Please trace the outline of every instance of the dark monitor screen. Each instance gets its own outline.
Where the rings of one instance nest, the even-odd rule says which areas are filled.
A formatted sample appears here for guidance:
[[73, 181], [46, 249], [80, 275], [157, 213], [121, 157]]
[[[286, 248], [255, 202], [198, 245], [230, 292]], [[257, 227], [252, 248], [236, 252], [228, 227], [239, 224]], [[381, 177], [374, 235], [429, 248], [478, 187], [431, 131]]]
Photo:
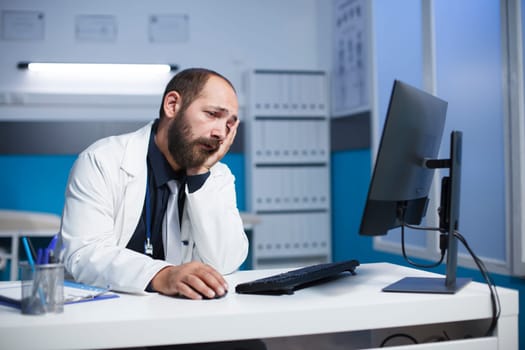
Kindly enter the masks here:
[[[461, 165], [462, 133], [456, 130], [451, 133], [450, 159], [438, 159], [438, 155], [443, 133], [447, 108], [447, 102], [405, 83], [396, 80], [394, 84], [366, 202], [359, 233], [368, 236], [384, 235], [391, 229], [402, 226], [402, 238], [405, 226], [413, 228], [419, 225], [426, 213], [429, 193], [436, 168], [449, 168], [449, 175], [442, 178], [439, 217], [439, 230], [444, 238], [447, 254], [447, 273], [445, 278], [407, 277], [384, 288], [384, 292], [454, 293], [471, 281], [466, 278], [456, 278], [457, 260], [457, 240], [454, 233], [458, 229]], [[442, 249], [442, 260], [445, 253]]]
[[420, 224], [426, 212], [428, 197], [435, 170], [424, 167], [425, 159], [437, 159], [443, 133], [447, 108], [447, 102], [403, 82], [395, 80], [393, 87], [368, 193], [360, 228], [360, 234], [373, 236], [386, 234], [388, 230], [401, 226], [399, 215], [402, 207], [405, 223], [415, 225]]

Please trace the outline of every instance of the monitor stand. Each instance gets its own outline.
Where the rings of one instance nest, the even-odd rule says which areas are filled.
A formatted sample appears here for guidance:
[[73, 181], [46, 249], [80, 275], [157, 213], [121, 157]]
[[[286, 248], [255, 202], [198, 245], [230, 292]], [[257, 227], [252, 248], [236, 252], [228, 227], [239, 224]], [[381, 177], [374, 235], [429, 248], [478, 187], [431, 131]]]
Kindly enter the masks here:
[[393, 292], [416, 293], [448, 294], [454, 294], [470, 282], [471, 278], [456, 278], [455, 283], [448, 285], [446, 283], [446, 278], [420, 277], [406, 277], [388, 286], [383, 289], [384, 292]]
[[442, 160], [430, 160], [426, 162], [425, 166], [432, 169], [443, 168], [449, 168], [449, 176], [444, 178], [442, 182], [441, 195], [440, 222], [440, 231], [447, 234], [447, 245], [446, 278], [440, 278], [412, 277], [407, 277], [384, 288], [383, 291], [388, 292], [399, 292], [449, 294], [453, 294], [470, 282], [470, 278], [456, 278], [458, 252], [457, 243], [455, 232], [458, 228], [460, 195], [461, 167], [462, 139], [462, 134], [459, 130], [451, 132], [450, 159]]

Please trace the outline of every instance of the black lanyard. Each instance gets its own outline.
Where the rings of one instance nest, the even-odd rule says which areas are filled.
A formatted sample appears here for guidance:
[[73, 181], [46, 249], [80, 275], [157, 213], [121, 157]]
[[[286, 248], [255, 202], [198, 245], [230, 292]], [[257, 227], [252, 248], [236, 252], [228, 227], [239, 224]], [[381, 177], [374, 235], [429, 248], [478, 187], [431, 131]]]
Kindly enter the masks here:
[[[149, 186], [149, 177], [147, 178], [146, 193], [146, 207], [145, 205], [146, 213], [145, 212], [146, 220], [146, 224], [145, 222], [146, 230], [146, 240], [144, 243], [144, 253], [147, 255], [153, 256], [153, 247], [151, 239], [151, 229], [152, 225], [151, 220], [151, 198]], [[184, 186], [185, 182], [183, 179], [180, 188], [178, 192], [178, 205], [179, 219], [179, 223], [182, 224], [182, 216], [185, 198]]]
[[146, 240], [144, 244], [144, 254], [152, 256], [153, 254], [153, 246], [151, 243], [151, 208], [150, 197], [149, 182], [149, 178], [147, 179], [146, 192]]

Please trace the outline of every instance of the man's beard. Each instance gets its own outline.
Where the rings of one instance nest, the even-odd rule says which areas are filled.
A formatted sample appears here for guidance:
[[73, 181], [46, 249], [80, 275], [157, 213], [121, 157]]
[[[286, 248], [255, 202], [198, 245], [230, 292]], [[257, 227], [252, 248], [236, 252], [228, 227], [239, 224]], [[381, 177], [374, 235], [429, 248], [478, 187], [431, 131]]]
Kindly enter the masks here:
[[218, 139], [201, 137], [193, 140], [191, 138], [192, 134], [190, 125], [189, 124], [184, 110], [179, 111], [169, 127], [168, 132], [168, 150], [175, 161], [182, 169], [195, 168], [202, 166], [208, 158], [219, 149], [220, 143]]

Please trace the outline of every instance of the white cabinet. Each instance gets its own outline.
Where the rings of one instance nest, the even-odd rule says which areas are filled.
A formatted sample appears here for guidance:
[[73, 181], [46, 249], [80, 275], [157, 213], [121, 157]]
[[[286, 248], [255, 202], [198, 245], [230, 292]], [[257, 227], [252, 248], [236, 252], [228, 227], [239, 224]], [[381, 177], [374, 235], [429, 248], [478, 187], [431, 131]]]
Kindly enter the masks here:
[[248, 210], [257, 214], [261, 219], [261, 223], [255, 227], [252, 242], [252, 263], [254, 268], [273, 266], [294, 266], [331, 260], [330, 169], [330, 147], [326, 73], [318, 71], [255, 70], [248, 73], [248, 114], [245, 133], [247, 196]]

